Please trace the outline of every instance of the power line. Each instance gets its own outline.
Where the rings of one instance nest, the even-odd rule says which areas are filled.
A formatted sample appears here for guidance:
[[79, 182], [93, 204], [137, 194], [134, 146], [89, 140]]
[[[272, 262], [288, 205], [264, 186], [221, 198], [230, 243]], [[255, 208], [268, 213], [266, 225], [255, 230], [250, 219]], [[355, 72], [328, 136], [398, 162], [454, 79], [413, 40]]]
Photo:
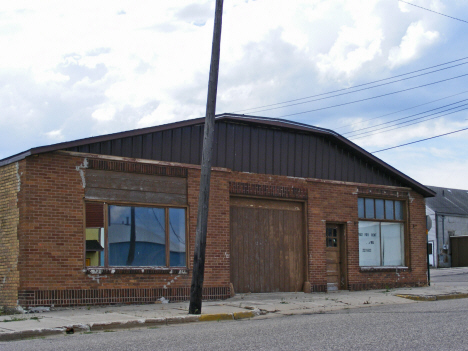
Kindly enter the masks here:
[[421, 9], [435, 13], [449, 18], [463, 22], [468, 23], [468, 21], [463, 20], [458, 18], [443, 14], [439, 12], [434, 11], [427, 8], [410, 3], [402, 0], [397, 0], [399, 1], [415, 7], [421, 8]]
[[468, 62], [464, 62], [459, 64], [448, 67], [443, 68], [429, 72], [422, 73], [418, 75], [413, 76], [404, 78], [397, 80], [376, 85], [359, 89], [353, 91], [345, 92], [329, 96], [319, 98], [300, 102], [293, 103], [288, 105], [273, 107], [267, 109], [252, 111], [252, 113], [255, 113], [268, 111], [294, 106], [308, 103], [327, 99], [350, 94], [379, 87], [410, 79], [437, 72], [462, 65], [467, 64]]
[[462, 77], [467, 76], [468, 74], [465, 74], [457, 76], [438, 81], [421, 85], [414, 87], [401, 90], [393, 92], [375, 96], [367, 98], [357, 100], [345, 103], [333, 105], [321, 108], [294, 113], [281, 116], [277, 117], [280, 118], [287, 117], [312, 112], [343, 106], [353, 104], [359, 102], [366, 101], [395, 94], [416, 89], [419, 88], [436, 84], [455, 79]]
[[[316, 97], [327, 95], [360, 87], [380, 82], [393, 79], [415, 73], [442, 66], [467, 59], [468, 57], [464, 57], [456, 60], [450, 61], [440, 64], [421, 69], [402, 74], [391, 77], [378, 80], [366, 83], [365, 83], [350, 87], [336, 90], [324, 93], [318, 94], [296, 99], [281, 102], [272, 104], [255, 107], [241, 110], [234, 111], [233, 113], [245, 112], [246, 111], [261, 109], [261, 108], [275, 106], [297, 101], [303, 100], [311, 98]], [[260, 110], [255, 112], [261, 112]]]
[[[425, 116], [417, 118], [407, 121], [398, 123], [394, 125], [378, 129], [371, 131], [361, 133], [357, 135], [351, 137], [353, 140], [360, 139], [369, 135], [373, 135], [390, 131], [401, 128], [435, 119], [468, 109], [466, 108], [462, 109], [437, 116], [430, 118], [426, 118], [432, 116], [458, 108], [468, 105], [468, 104], [464, 104], [447, 110], [438, 112]], [[405, 126], [394, 127], [402, 124], [406, 124]], [[418, 122], [413, 122], [421, 119], [425, 119]]]
[[452, 134], [460, 132], [466, 130], [468, 130], [468, 126], [467, 128], [460, 129], [455, 131], [443, 134], [442, 134], [428, 138], [422, 139], [408, 143], [403, 144], [387, 148], [371, 152], [372, 153], [376, 153], [392, 149], [397, 148], [408, 145], [424, 141], [436, 138], [443, 136]]
[[[468, 99], [464, 99], [459, 101], [449, 104], [436, 108], [425, 111], [408, 116], [396, 119], [379, 124], [359, 129], [354, 131], [343, 133], [343, 135], [357, 133], [362, 131], [365, 130], [377, 127], [387, 124], [395, 122], [401, 120], [406, 119], [437, 110], [453, 105], [458, 104], [464, 101], [467, 101]], [[443, 111], [436, 112], [435, 114], [440, 113], [442, 113], [452, 109], [460, 107], [465, 105], [460, 105], [462, 106], [457, 106], [447, 110]], [[370, 131], [358, 134], [358, 135], [363, 134], [365, 134], [374, 131]], [[428, 117], [432, 115], [430, 115], [421, 117], [422, 118]], [[410, 121], [417, 120], [415, 119], [414, 119]], [[381, 129], [377, 129], [375, 130], [379, 130]]]
[[402, 126], [397, 127], [381, 131], [377, 133], [372, 132], [368, 132], [366, 135], [360, 136], [356, 138], [353, 137], [351, 140], [355, 140], [364, 138], [370, 134], [374, 135], [376, 134], [385, 133], [390, 131], [407, 127], [411, 125], [417, 124], [425, 122], [445, 116], [459, 112], [466, 110], [467, 108], [463, 108], [465, 109], [462, 109], [441, 115], [426, 119], [426, 120], [410, 123], [408, 123], [412, 121], [404, 122], [409, 124]]
[[[395, 127], [395, 125], [384, 128], [382, 128], [382, 131], [378, 131], [377, 133], [374, 133], [378, 130], [364, 133], [357, 137], [351, 137], [352, 141], [353, 140], [361, 139], [370, 135], [381, 134], [379, 133], [384, 133], [398, 129], [404, 128], [412, 125], [422, 123], [435, 119], [453, 114], [459, 112], [466, 110], [467, 108], [465, 108], [447, 113], [437, 116], [429, 118], [426, 117], [441, 113], [436, 113], [409, 121], [403, 122], [399, 124], [403, 124], [407, 123], [406, 125]], [[415, 122], [414, 121], [422, 119], [423, 118], [428, 118], [426, 119], [421, 121]], [[467, 105], [466, 103], [465, 105], [459, 106], [457, 107], [461, 107]], [[410, 123], [410, 122], [414, 122], [415, 123]], [[447, 111], [443, 111], [441, 112], [445, 112]], [[396, 128], [391, 128], [394, 127]], [[389, 128], [391, 129], [386, 129]]]
[[330, 128], [332, 129], [336, 131], [336, 130], [355, 125], [364, 123], [375, 119], [384, 117], [401, 112], [409, 110], [429, 104], [446, 99], [452, 97], [463, 94], [468, 92], [468, 91], [464, 91], [464, 92], [459, 93], [442, 98], [430, 101], [429, 102], [414, 106], [386, 114], [368, 119], [364, 120], [366, 121], [357, 122], [342, 126], [335, 128]]

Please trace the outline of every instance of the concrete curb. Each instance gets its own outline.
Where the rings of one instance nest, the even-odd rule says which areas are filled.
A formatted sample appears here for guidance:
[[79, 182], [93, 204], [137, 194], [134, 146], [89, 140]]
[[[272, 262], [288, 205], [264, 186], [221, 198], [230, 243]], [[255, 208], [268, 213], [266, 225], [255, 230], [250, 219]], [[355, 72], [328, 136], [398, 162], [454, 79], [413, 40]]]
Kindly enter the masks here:
[[395, 296], [412, 300], [419, 301], [433, 301], [446, 300], [455, 299], [468, 298], [468, 294], [466, 293], [454, 293], [456, 294], [438, 295], [419, 295], [399, 294], [395, 295]]
[[35, 329], [29, 330], [18, 331], [9, 333], [4, 333], [0, 334], [0, 341], [10, 341], [30, 338], [34, 338], [54, 335], [65, 334], [70, 330], [73, 330], [73, 332], [84, 332], [89, 331], [89, 326], [85, 325], [72, 325], [74, 326], [69, 326], [54, 328]]
[[0, 334], [0, 341], [9, 341], [54, 335], [72, 334], [79, 332], [88, 332], [121, 329], [125, 329], [146, 327], [197, 322], [202, 322], [226, 320], [237, 320], [247, 318], [251, 318], [260, 315], [260, 311], [257, 309], [250, 311], [245, 311], [230, 313], [209, 314], [199, 315], [174, 316], [170, 317], [138, 319], [134, 320], [84, 324], [74, 325], [70, 325], [62, 327], [26, 330]]
[[257, 310], [252, 310], [254, 311], [246, 311], [230, 313], [211, 314], [201, 315], [199, 317], [199, 321], [203, 322], [208, 321], [232, 320], [237, 320], [247, 318], [252, 318], [259, 315], [261, 311]]

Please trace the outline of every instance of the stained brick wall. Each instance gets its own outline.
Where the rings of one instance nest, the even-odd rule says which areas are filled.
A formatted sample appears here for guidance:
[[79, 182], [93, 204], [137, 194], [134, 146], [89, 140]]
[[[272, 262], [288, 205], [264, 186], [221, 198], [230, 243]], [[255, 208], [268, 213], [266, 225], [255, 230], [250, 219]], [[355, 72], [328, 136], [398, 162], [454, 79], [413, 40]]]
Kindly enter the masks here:
[[19, 174], [19, 164], [15, 163], [6, 166], [0, 167], [0, 307], [12, 307], [16, 306], [18, 298], [17, 294], [19, 281], [19, 273], [17, 265], [18, 260], [19, 246], [17, 229], [19, 218], [19, 213], [17, 205], [17, 196], [20, 185]]
[[[34, 157], [28, 157], [23, 163], [21, 191], [19, 195], [19, 210], [21, 218], [19, 228], [20, 251], [18, 265], [21, 275], [19, 290], [20, 303], [25, 305], [50, 304], [58, 305], [127, 302], [152, 302], [162, 296], [181, 300], [188, 296], [191, 278], [190, 271], [195, 240], [200, 172], [198, 168], [187, 165], [187, 181], [189, 232], [188, 251], [190, 255], [188, 274], [174, 270], [163, 272], [113, 272], [109, 270], [91, 272], [85, 270], [83, 221], [84, 211], [84, 191], [80, 166], [84, 164], [84, 158], [60, 154], [44, 154]], [[325, 228], [327, 222], [343, 223], [346, 233], [348, 264], [348, 282], [350, 290], [410, 285], [426, 285], [425, 240], [425, 209], [423, 197], [413, 192], [408, 202], [411, 219], [409, 226], [411, 262], [409, 268], [403, 272], [389, 271], [364, 272], [359, 269], [357, 200], [358, 196], [368, 185], [347, 183], [245, 173], [218, 169], [212, 172], [206, 258], [205, 282], [206, 294], [212, 298], [229, 296], [230, 278], [230, 237], [229, 214], [230, 184], [243, 182], [245, 189], [275, 189], [279, 186], [301, 189], [301, 199], [306, 202], [306, 222], [308, 253], [308, 278], [312, 291], [325, 291], [327, 286], [325, 252]], [[282, 196], [297, 196], [296, 192], [281, 191]], [[403, 195], [408, 193], [407, 189], [394, 189]], [[373, 189], [391, 189], [372, 185]]]

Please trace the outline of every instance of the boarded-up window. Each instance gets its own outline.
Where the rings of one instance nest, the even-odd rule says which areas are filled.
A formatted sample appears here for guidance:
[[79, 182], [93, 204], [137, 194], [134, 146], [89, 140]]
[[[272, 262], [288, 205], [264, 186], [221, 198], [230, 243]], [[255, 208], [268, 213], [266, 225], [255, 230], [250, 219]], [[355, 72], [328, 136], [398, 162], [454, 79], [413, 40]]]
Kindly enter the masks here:
[[104, 212], [103, 203], [88, 203], [90, 202], [86, 203], [86, 227], [89, 228], [99, 228], [104, 227]]
[[88, 169], [86, 172], [86, 181], [85, 198], [89, 200], [106, 200], [110, 202], [126, 202], [156, 204], [174, 205], [178, 206], [187, 204], [187, 187], [186, 178], [152, 175], [107, 171]]

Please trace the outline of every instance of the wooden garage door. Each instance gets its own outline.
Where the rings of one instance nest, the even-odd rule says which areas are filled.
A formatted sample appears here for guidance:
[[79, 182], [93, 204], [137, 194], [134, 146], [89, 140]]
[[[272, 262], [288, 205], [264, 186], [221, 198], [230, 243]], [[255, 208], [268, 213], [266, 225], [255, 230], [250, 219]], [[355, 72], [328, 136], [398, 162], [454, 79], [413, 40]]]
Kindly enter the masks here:
[[304, 282], [305, 260], [305, 245], [303, 219], [303, 203], [294, 202], [240, 198], [231, 198], [230, 218], [231, 242], [231, 279], [236, 293], [247, 293], [301, 291]]

